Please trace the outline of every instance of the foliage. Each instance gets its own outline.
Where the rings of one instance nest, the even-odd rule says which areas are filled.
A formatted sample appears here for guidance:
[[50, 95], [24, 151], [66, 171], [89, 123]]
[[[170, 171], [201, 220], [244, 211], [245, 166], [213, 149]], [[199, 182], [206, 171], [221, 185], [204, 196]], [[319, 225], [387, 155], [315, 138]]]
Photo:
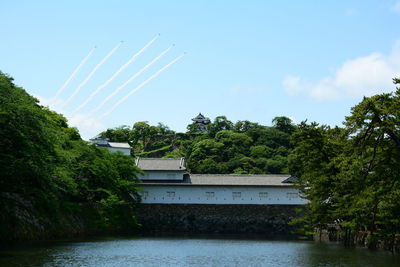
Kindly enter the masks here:
[[226, 130], [228, 131], [233, 129], [233, 123], [230, 121], [224, 116], [219, 116], [215, 118], [214, 121], [207, 126], [208, 130], [210, 136], [214, 137], [218, 132]]
[[124, 126], [117, 127], [113, 129], [108, 129], [104, 132], [101, 134], [105, 137], [111, 139], [113, 139], [114, 142], [123, 142], [129, 140], [131, 131], [129, 127], [130, 126], [122, 125]]
[[275, 128], [281, 131], [286, 133], [291, 134], [296, 130], [296, 128], [292, 123], [291, 119], [290, 119], [286, 117], [283, 116], [279, 117], [275, 117], [272, 121], [273, 124]]
[[[235, 173], [250, 174], [273, 173], [287, 173], [287, 157], [291, 149], [290, 136], [297, 128], [288, 117], [278, 117], [273, 120], [275, 126], [269, 127], [245, 120], [233, 123], [224, 116], [218, 116], [208, 126], [208, 132], [204, 133], [200, 132], [197, 124], [193, 123], [189, 124], [186, 133], [175, 133], [163, 124], [152, 126], [145, 122], [135, 122], [130, 130], [129, 137], [121, 141], [130, 141], [136, 156], [143, 157], [186, 157], [189, 169], [194, 173]], [[124, 127], [113, 128], [101, 133], [107, 136], [112, 141], [120, 141], [118, 132]], [[115, 138], [111, 133], [115, 132]]]
[[[62, 116], [39, 105], [37, 100], [29, 95], [21, 88], [14, 85], [12, 78], [0, 72], [0, 201], [0, 213], [4, 215], [0, 219], [0, 234], [5, 239], [10, 238], [10, 220], [17, 225], [20, 219], [18, 214], [13, 215], [6, 212], [18, 210], [16, 199], [23, 199], [23, 202], [32, 204], [29, 211], [40, 209], [45, 213], [40, 215], [55, 225], [58, 219], [77, 215], [80, 205], [91, 206], [95, 221], [112, 221], [112, 224], [102, 224], [115, 229], [126, 222], [115, 220], [116, 216], [104, 211], [111, 205], [124, 205], [131, 217], [128, 221], [133, 222], [134, 207], [138, 197], [136, 191], [136, 169], [133, 158], [121, 154], [111, 153], [106, 150], [87, 143], [81, 139], [76, 129], [68, 127], [67, 120]], [[113, 130], [112, 137], [123, 141], [126, 137], [126, 127], [121, 127]], [[13, 196], [13, 201], [4, 196]]]
[[[330, 225], [336, 225], [349, 233], [355, 234], [362, 232], [368, 237], [367, 241], [375, 245], [376, 240], [383, 240], [393, 244], [400, 228], [400, 91], [398, 87], [395, 92], [366, 97], [357, 105], [353, 108], [350, 116], [346, 117], [344, 128], [332, 128], [314, 123], [310, 124], [303, 122], [300, 126], [298, 131], [293, 134], [293, 142], [294, 148], [289, 158], [289, 167], [291, 172], [297, 175], [301, 187], [305, 196], [309, 200], [307, 222], [310, 227], [326, 228]], [[395, 84], [400, 81], [395, 79]]]

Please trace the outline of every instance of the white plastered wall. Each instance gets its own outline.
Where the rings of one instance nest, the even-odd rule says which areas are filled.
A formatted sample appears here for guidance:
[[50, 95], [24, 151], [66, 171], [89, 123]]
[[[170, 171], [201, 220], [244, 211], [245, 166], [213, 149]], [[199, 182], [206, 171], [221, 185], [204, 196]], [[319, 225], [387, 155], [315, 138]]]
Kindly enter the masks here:
[[183, 172], [165, 171], [161, 172], [151, 171], [146, 171], [144, 175], [138, 175], [138, 178], [142, 180], [177, 180], [182, 181], [184, 173]]
[[142, 185], [142, 190], [140, 193], [142, 196], [142, 203], [147, 204], [270, 204], [293, 205], [301, 205], [306, 203], [305, 199], [301, 198], [297, 189], [292, 187], [279, 187], [223, 186], [178, 186], [172, 185], [168, 186], [162, 185], [163, 186], [152, 185], [150, 186]]

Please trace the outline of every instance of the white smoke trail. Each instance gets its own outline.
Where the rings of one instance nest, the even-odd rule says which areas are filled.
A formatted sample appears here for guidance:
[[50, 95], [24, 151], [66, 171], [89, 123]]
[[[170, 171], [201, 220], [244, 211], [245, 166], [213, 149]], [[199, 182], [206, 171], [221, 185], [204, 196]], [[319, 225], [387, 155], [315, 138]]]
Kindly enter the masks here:
[[143, 87], [152, 80], [156, 78], [158, 76], [164, 71], [170, 67], [183, 57], [185, 55], [181, 55], [173, 60], [155, 73], [146, 80], [132, 90], [126, 95], [113, 105], [111, 109], [106, 112], [99, 118], [100, 120], [106, 117], [112, 113], [115, 109], [117, 107], [127, 100], [129, 97]]
[[121, 85], [114, 91], [101, 102], [95, 109], [90, 112], [93, 113], [94, 113], [98, 111], [110, 100], [118, 93], [129, 84], [138, 77], [146, 70], [156, 62], [170, 50], [174, 45], [171, 46], [162, 52], [156, 57], [146, 65], [140, 70], [128, 79], [125, 83]]
[[123, 65], [104, 83], [97, 88], [92, 93], [82, 104], [75, 109], [74, 113], [78, 112], [80, 110], [88, 104], [100, 91], [106, 87], [124, 70], [132, 63], [133, 63], [135, 59], [143, 53], [144, 53], [147, 48], [159, 38], [159, 35], [158, 35], [150, 41], [140, 50], [135, 54]]
[[79, 93], [81, 89], [92, 77], [99, 68], [109, 59], [122, 44], [122, 42], [120, 42], [98, 63], [85, 79], [77, 88], [72, 94], [65, 102], [61, 108], [63, 108], [67, 105], [68, 105], [71, 100]]
[[70, 76], [65, 82], [58, 90], [56, 94], [53, 98], [54, 100], [58, 98], [63, 91], [84, 65], [89, 58], [92, 54], [96, 48], [95, 46], [83, 59]]

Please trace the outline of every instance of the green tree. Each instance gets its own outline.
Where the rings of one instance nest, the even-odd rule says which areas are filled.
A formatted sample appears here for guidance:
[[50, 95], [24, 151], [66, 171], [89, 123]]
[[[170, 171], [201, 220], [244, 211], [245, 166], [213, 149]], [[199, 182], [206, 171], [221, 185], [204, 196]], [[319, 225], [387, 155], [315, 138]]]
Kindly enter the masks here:
[[[390, 94], [382, 94], [364, 98], [359, 104], [352, 108], [351, 116], [346, 117], [345, 128], [332, 128], [314, 123], [310, 124], [303, 122], [292, 136], [294, 148], [289, 158], [289, 170], [298, 177], [298, 183], [304, 195], [309, 201], [304, 219], [310, 228], [327, 228], [334, 223], [345, 232], [347, 242], [351, 237], [358, 236], [372, 247], [376, 246], [378, 240], [385, 241], [388, 246], [394, 248], [400, 227], [400, 168], [398, 163], [400, 158], [400, 91], [398, 87], [395, 92]], [[395, 83], [399, 83], [399, 79], [394, 79]]]
[[338, 208], [336, 215], [344, 218], [344, 225], [354, 231], [367, 231], [371, 239], [392, 239], [394, 235], [398, 233], [400, 225], [400, 204], [393, 203], [400, 203], [400, 167], [398, 163], [400, 158], [400, 89], [393, 93], [377, 95], [363, 99], [359, 104], [352, 108], [352, 114], [346, 118], [345, 124], [347, 132], [348, 142], [344, 155], [340, 158], [341, 172], [339, 176], [340, 182], [338, 188], [341, 192]]
[[[0, 241], [31, 237], [42, 238], [49, 235], [70, 234], [71, 228], [82, 229], [82, 222], [93, 231], [106, 229], [111, 231], [135, 225], [134, 212], [135, 203], [139, 200], [136, 190], [136, 174], [139, 170], [135, 167], [132, 157], [116, 154], [82, 141], [77, 129], [68, 127], [67, 120], [62, 116], [39, 105], [37, 100], [29, 95], [21, 88], [14, 85], [12, 78], [0, 73]], [[23, 216], [18, 215], [23, 212]]]
[[251, 129], [263, 128], [263, 126], [262, 126], [257, 123], [251, 122], [247, 120], [243, 120], [245, 121], [238, 121], [234, 124], [233, 129], [234, 131], [239, 132], [246, 132]]
[[[289, 157], [289, 171], [298, 177], [298, 181], [304, 197], [311, 201], [307, 204], [309, 216], [306, 219], [310, 229], [330, 223], [334, 220], [332, 216], [333, 211], [337, 194], [335, 186], [336, 176], [339, 172], [339, 168], [335, 163], [335, 158], [338, 157], [343, 149], [343, 144], [340, 136], [342, 131], [338, 128], [332, 129], [327, 126], [321, 126], [316, 123], [307, 124], [306, 122], [302, 122], [299, 126], [299, 130], [294, 133], [292, 137], [294, 148]], [[334, 141], [339, 139], [339, 142]]]
[[150, 144], [158, 134], [159, 130], [156, 126], [152, 126], [150, 125], [146, 122], [142, 121], [143, 122], [136, 122], [133, 126], [130, 135], [130, 139], [131, 143], [135, 149], [142, 152], [148, 150]]
[[228, 130], [228, 131], [233, 129], [233, 123], [224, 116], [217, 116], [214, 120], [213, 122], [208, 125], [208, 132], [211, 137], [214, 137], [219, 131]]
[[187, 133], [192, 135], [199, 134], [203, 134], [200, 130], [200, 126], [196, 123], [192, 123], [187, 126]]
[[280, 117], [276, 117], [272, 120], [273, 126], [274, 127], [279, 130], [288, 134], [291, 134], [296, 130], [296, 126], [295, 126], [290, 118], [283, 116], [278, 116]]
[[276, 149], [282, 146], [285, 147], [290, 148], [290, 135], [277, 129], [272, 127], [267, 127], [269, 128], [259, 129], [255, 129], [249, 130], [249, 131], [245, 133], [250, 136], [255, 141], [253, 142], [257, 145], [265, 145], [274, 149]]
[[158, 130], [157, 130], [159, 135], [164, 136], [174, 135], [176, 133], [172, 130], [166, 125], [160, 122], [160, 124], [159, 122], [157, 126], [156, 126]]
[[191, 170], [195, 173], [202, 173], [207, 172], [211, 170], [218, 170], [217, 163], [221, 161], [220, 156], [221, 158], [221, 153], [224, 145], [212, 139], [204, 139], [194, 144], [191, 150], [190, 156], [188, 159], [188, 165]]
[[35, 194], [52, 188], [53, 184], [51, 174], [54, 168], [54, 161], [56, 154], [53, 144], [57, 138], [52, 130], [53, 124], [48, 122], [47, 111], [40, 107], [37, 100], [29, 95], [21, 88], [14, 85], [11, 77], [5, 75], [0, 72], [0, 178], [0, 187], [2, 191], [17, 193]]
[[252, 139], [244, 133], [237, 133], [229, 131], [223, 130], [225, 131], [220, 131], [216, 134], [215, 139], [218, 142], [223, 144], [222, 159], [224, 161], [229, 161], [229, 159], [233, 158], [238, 154], [247, 155], [249, 152], [249, 148], [252, 143]]
[[129, 126], [123, 125], [124, 126], [120, 126], [113, 129], [108, 129], [104, 132], [101, 133], [101, 135], [106, 137], [112, 142], [127, 142], [129, 141], [131, 129], [130, 130]]
[[250, 153], [253, 158], [268, 158], [272, 157], [274, 150], [271, 148], [267, 146], [263, 145], [255, 145], [250, 148]]

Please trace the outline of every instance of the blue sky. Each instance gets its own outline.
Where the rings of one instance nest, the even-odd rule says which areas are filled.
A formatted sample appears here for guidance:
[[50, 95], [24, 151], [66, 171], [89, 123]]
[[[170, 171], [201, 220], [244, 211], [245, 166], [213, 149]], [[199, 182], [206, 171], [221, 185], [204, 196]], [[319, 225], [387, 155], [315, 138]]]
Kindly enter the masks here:
[[[400, 1], [171, 1], [12, 1], [2, 0], [0, 4], [1, 15], [0, 70], [15, 78], [15, 83], [40, 99], [43, 104], [65, 115], [86, 139], [107, 128], [131, 124], [137, 121], [162, 122], [177, 131], [184, 131], [190, 120], [200, 112], [211, 118], [223, 114], [233, 121], [248, 119], [269, 126], [274, 116], [287, 116], [298, 122], [306, 119], [328, 125], [340, 125], [352, 107], [366, 95], [395, 90], [390, 78], [400, 75]], [[155, 42], [83, 108], [78, 113], [73, 111], [159, 32], [159, 37]], [[172, 44], [176, 44], [168, 53], [129, 84], [97, 113], [89, 113], [105, 98], [155, 57]], [[165, 65], [186, 51], [184, 57], [132, 95], [107, 116], [102, 116], [115, 103]], [[93, 69], [121, 40], [122, 45], [98, 70], [66, 106], [65, 102]], [[55, 94], [90, 50], [97, 47], [86, 63], [60, 95], [58, 99], [54, 99]]]

